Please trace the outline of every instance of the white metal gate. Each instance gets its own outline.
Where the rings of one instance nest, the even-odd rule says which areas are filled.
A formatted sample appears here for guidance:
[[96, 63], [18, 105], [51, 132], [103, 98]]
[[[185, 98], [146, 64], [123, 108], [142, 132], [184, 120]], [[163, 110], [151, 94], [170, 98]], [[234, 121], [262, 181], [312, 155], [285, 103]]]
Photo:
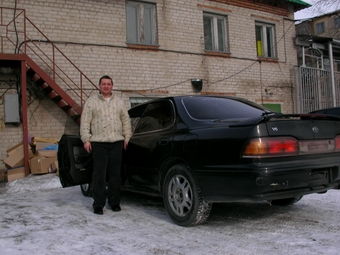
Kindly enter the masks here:
[[299, 113], [307, 113], [311, 111], [336, 106], [340, 106], [340, 72], [334, 72], [335, 86], [335, 98], [336, 102], [333, 105], [333, 93], [331, 77], [331, 73], [330, 71], [307, 67], [300, 67], [295, 67], [295, 86], [296, 96], [297, 104], [296, 102], [297, 109], [295, 110]]

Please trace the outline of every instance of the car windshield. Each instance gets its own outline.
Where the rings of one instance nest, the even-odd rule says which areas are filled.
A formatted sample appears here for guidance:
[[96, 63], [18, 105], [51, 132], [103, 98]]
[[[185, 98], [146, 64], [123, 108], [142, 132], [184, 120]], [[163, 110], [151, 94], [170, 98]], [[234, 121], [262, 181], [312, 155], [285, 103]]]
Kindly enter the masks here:
[[272, 113], [268, 109], [256, 104], [249, 101], [239, 101], [235, 99], [228, 98], [212, 97], [187, 97], [182, 99], [183, 104], [188, 113], [193, 119], [204, 120], [242, 120], [261, 116], [262, 114], [267, 112]]

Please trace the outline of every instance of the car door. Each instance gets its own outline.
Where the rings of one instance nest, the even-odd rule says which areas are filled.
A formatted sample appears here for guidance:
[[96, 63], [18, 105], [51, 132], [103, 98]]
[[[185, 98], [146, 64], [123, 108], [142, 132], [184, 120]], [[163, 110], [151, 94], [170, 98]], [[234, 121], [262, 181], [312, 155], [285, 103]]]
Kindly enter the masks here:
[[138, 106], [129, 111], [130, 116], [132, 120], [132, 124], [134, 131], [133, 135], [130, 140], [127, 152], [127, 172], [130, 184], [135, 187], [143, 188], [149, 190], [157, 190], [158, 171], [163, 160], [171, 153], [172, 147], [172, 141], [175, 118], [173, 103], [169, 99], [165, 99]]
[[90, 154], [84, 149], [83, 144], [79, 136], [73, 135], [68, 135], [64, 134], [61, 138], [59, 142], [58, 153], [58, 159], [59, 175], [60, 181], [63, 187], [67, 187], [90, 183], [92, 182], [92, 177], [93, 165], [92, 154]]

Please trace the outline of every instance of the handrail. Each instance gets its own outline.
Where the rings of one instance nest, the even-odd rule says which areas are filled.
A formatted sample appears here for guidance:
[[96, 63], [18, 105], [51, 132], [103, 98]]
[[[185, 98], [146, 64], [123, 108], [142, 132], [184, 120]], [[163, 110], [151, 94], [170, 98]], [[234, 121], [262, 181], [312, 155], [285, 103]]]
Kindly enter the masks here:
[[[6, 7], [0, 7], [0, 53], [6, 54], [10, 53], [15, 54], [26, 54], [38, 64], [51, 78], [55, 82], [69, 94], [82, 107], [84, 103], [93, 90], [97, 90], [97, 86], [55, 45], [26, 15], [25, 10]], [[87, 90], [91, 92], [87, 94]]]

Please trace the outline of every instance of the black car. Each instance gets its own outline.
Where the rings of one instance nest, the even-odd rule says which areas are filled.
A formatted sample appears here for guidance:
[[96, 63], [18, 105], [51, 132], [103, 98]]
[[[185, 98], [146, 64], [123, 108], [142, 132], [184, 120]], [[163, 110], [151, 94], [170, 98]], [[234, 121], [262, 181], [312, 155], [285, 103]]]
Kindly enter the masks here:
[[321, 109], [314, 111], [310, 112], [312, 113], [318, 114], [322, 114], [333, 115], [340, 116], [340, 107], [333, 107], [329, 108]]
[[[180, 96], [158, 99], [139, 105], [129, 110], [133, 130], [133, 134], [123, 160], [123, 188], [143, 193], [161, 196], [168, 214], [177, 225], [192, 226], [204, 222], [208, 217], [212, 207], [212, 203], [229, 202], [269, 201], [272, 205], [287, 205], [297, 202], [302, 196], [314, 193], [323, 193], [330, 189], [338, 188], [340, 184], [340, 119], [334, 116], [307, 114], [277, 114], [259, 105], [241, 98], [210, 96]], [[60, 180], [63, 187], [85, 184], [81, 188], [85, 195], [90, 195], [92, 164], [91, 156], [86, 153], [78, 136], [63, 135], [60, 141], [58, 155]]]

